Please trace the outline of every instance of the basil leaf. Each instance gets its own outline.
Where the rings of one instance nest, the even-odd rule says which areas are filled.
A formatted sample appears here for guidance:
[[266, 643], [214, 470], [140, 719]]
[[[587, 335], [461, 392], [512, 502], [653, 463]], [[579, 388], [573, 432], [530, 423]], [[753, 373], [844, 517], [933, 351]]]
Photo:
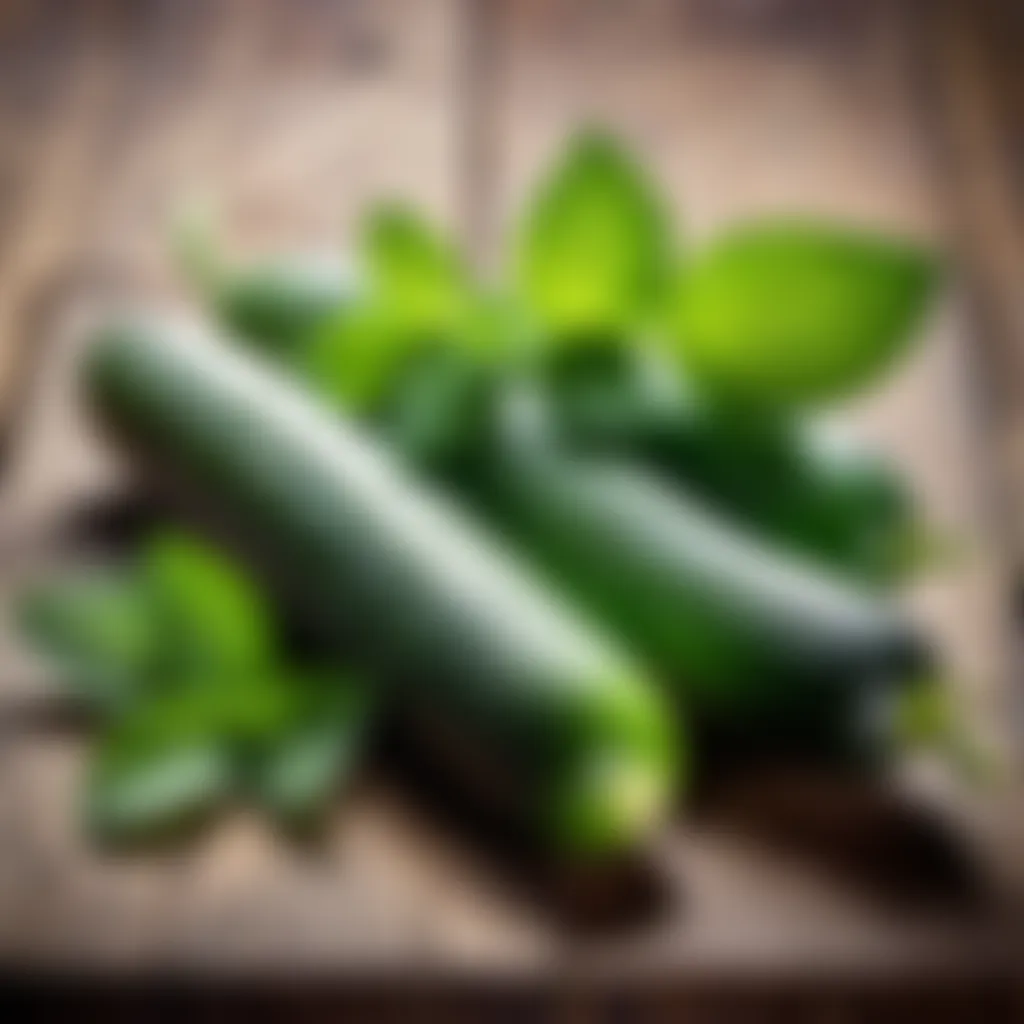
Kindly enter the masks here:
[[53, 580], [26, 592], [19, 607], [20, 626], [33, 648], [56, 665], [60, 680], [67, 688], [99, 709], [114, 710], [137, 698], [146, 687], [158, 650], [158, 638], [150, 605], [136, 581], [126, 573], [96, 571]]
[[384, 400], [400, 370], [412, 357], [415, 345], [391, 311], [373, 301], [365, 301], [328, 322], [314, 337], [298, 366], [299, 375], [330, 403], [344, 410], [362, 413], [372, 410]]
[[363, 225], [360, 248], [366, 283], [361, 298], [340, 311], [319, 327], [298, 367], [299, 374], [331, 402], [357, 414], [375, 413], [387, 402], [408, 367], [427, 352], [450, 347], [494, 350], [501, 335], [495, 327], [495, 302], [474, 293], [467, 271], [456, 252], [423, 220], [405, 207], [390, 205], [377, 208]]
[[644, 318], [658, 304], [668, 275], [672, 241], [669, 217], [653, 187], [638, 166], [610, 139], [597, 133], [584, 133], [573, 142], [563, 160], [541, 185], [526, 216], [515, 254], [516, 288], [546, 330], [561, 338], [620, 333]]
[[151, 593], [163, 642], [164, 672], [173, 677], [201, 675], [205, 677], [253, 674], [274, 660], [276, 640], [272, 615], [255, 583], [232, 562], [211, 547], [182, 533], [168, 532], [152, 538], [142, 555], [142, 573]]
[[253, 768], [252, 785], [261, 803], [287, 828], [308, 826], [325, 810], [331, 798], [354, 770], [365, 747], [372, 718], [372, 707], [367, 690], [346, 679], [328, 676], [321, 678], [302, 677], [286, 681], [301, 694], [300, 706], [292, 721], [265, 745]]
[[224, 741], [225, 703], [214, 686], [195, 686], [145, 702], [118, 721], [102, 735], [91, 766], [86, 791], [86, 819], [92, 833], [101, 839], [118, 841], [143, 839], [162, 835], [195, 822], [223, 801], [233, 788], [234, 768], [230, 746]]
[[373, 211], [363, 226], [361, 249], [369, 284], [377, 305], [389, 310], [397, 332], [419, 336], [444, 334], [452, 330], [463, 317], [468, 297], [468, 279], [466, 271], [454, 250], [415, 212], [397, 205], [386, 205]]
[[937, 277], [936, 259], [912, 245], [850, 229], [799, 221], [766, 221], [742, 226], [720, 238], [681, 271], [675, 287], [670, 316], [670, 332], [688, 371], [704, 386], [727, 396], [765, 406], [787, 406], [830, 399], [866, 385], [888, 367], [907, 345], [933, 291]]

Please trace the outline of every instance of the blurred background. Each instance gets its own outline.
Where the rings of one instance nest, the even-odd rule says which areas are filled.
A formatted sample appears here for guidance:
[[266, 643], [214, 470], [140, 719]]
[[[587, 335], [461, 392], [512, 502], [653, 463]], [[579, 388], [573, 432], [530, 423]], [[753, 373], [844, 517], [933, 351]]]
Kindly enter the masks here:
[[[230, 245], [242, 253], [342, 245], [367, 203], [395, 196], [421, 207], [452, 232], [476, 266], [498, 273], [505, 229], [539, 169], [581, 123], [600, 122], [619, 134], [670, 193], [688, 236], [699, 239], [742, 215], [798, 210], [920, 238], [950, 254], [957, 275], [923, 345], [898, 378], [848, 413], [903, 466], [940, 526], [963, 545], [962, 563], [912, 597], [940, 634], [979, 726], [1012, 747], [1019, 730], [1019, 609], [1024, 566], [1022, 215], [1019, 177], [1024, 9], [1006, 0], [107, 0], [0, 1], [0, 524], [7, 575], [34, 550], [24, 539], [94, 481], [94, 469], [61, 419], [40, 411], [51, 341], [97, 289], [150, 295], [179, 289], [167, 256], [168, 222], [184, 200], [210, 197], [222, 208]], [[637, 1006], [708, 1006], [749, 1019], [840, 1016], [858, 1007], [907, 1019], [991, 1019], [1023, 1010], [1014, 903], [1024, 860], [1021, 793], [966, 799], [932, 791], [911, 812], [895, 794], [819, 793], [761, 780], [724, 793], [666, 845], [666, 872], [679, 882], [667, 919], [623, 937], [568, 944], [551, 929], [539, 901], [488, 856], [431, 824], [384, 780], [367, 782], [315, 858], [297, 860], [247, 820], [228, 821], [198, 847], [155, 861], [108, 864], [85, 848], [70, 809], [78, 754], [74, 730], [47, 714], [8, 650], [0, 656], [0, 818], [0, 970], [14, 983], [41, 976], [184, 976], [356, 978], [516, 975], [527, 992], [549, 985], [553, 961], [579, 973], [579, 1000], [621, 978]], [[519, 997], [501, 1006], [527, 1020], [548, 1004]], [[414, 986], [388, 993], [395, 1013]], [[978, 890], [997, 913], [977, 913]]]

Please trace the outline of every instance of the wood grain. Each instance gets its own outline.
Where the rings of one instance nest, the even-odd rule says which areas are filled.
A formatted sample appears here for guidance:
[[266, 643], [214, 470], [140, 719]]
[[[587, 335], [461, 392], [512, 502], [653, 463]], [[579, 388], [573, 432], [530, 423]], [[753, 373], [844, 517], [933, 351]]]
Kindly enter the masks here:
[[[618, 129], [652, 165], [685, 216], [685, 235], [697, 242], [740, 215], [796, 208], [895, 228], [935, 242], [945, 237], [946, 196], [932, 171], [916, 117], [906, 27], [883, 2], [821, 4], [546, 0], [340, 2], [248, 0], [98, 0], [52, 39], [34, 11], [1, 5], [0, 46], [15, 51], [28, 34], [49, 50], [31, 70], [54, 95], [42, 127], [24, 123], [25, 152], [3, 141], [0, 168], [18, 181], [19, 203], [0, 203], [0, 217], [12, 226], [0, 256], [16, 287], [3, 292], [0, 317], [10, 351], [56, 339], [4, 487], [2, 600], [7, 608], [20, 572], [37, 572], [45, 561], [27, 540], [76, 504], [119, 485], [66, 397], [70, 363], [61, 355], [93, 277], [110, 278], [136, 295], [177, 289], [165, 252], [165, 226], [183, 197], [202, 191], [223, 202], [230, 241], [242, 251], [343, 239], [369, 200], [389, 192], [411, 200], [460, 233], [479, 263], [496, 269], [503, 259], [501, 236], [538, 168], [580, 119], [599, 119]], [[714, 812], [677, 826], [654, 855], [668, 886], [664, 915], [641, 932], [583, 943], [565, 933], [544, 897], [471, 838], [441, 824], [400, 781], [372, 773], [338, 814], [319, 855], [299, 857], [241, 811], [203, 841], [156, 858], [113, 863], [85, 843], [74, 816], [82, 763], [81, 733], [32, 711], [53, 692], [8, 635], [0, 638], [0, 963], [116, 971], [171, 970], [194, 976], [445, 972], [542, 976], [803, 977], [815, 967], [856, 976], [993, 969], [988, 921], [943, 901], [954, 881], [940, 871], [919, 907], [898, 898], [919, 869], [918, 853], [864, 847], [864, 863], [849, 864], [815, 843], [778, 843], [741, 791], [723, 795]], [[919, 596], [922, 610], [945, 636], [980, 708], [998, 706], [1007, 678], [1007, 626], [997, 534], [990, 530], [983, 439], [968, 396], [974, 367], [960, 296], [953, 296], [930, 337], [893, 387], [854, 414], [904, 465], [940, 522], [971, 548], [971, 568]], [[838, 830], [843, 845], [896, 817], [910, 836], [921, 814], [889, 794], [827, 794], [816, 801], [864, 809]], [[73, 282], [41, 334], [32, 336], [26, 312], [54, 279]]]

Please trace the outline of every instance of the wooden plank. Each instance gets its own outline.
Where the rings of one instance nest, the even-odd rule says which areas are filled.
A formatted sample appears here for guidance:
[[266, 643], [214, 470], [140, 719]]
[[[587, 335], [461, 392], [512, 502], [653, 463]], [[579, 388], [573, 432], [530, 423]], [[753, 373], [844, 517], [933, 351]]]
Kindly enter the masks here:
[[[43, 24], [14, 20], [7, 43], [12, 50], [24, 49], [13, 68], [22, 70], [20, 86], [14, 69], [8, 96], [19, 96], [20, 117], [7, 110], [9, 131], [3, 153], [5, 170], [12, 178], [4, 214], [5, 228], [0, 265], [5, 284], [0, 300], [0, 409], [12, 416], [17, 405], [17, 385], [30, 358], [31, 340], [25, 336], [48, 285], [69, 257], [80, 236], [78, 230], [89, 207], [90, 161], [102, 150], [105, 130], [114, 107], [120, 67], [108, 32], [108, 5], [98, 1], [81, 5], [69, 19], [56, 19], [63, 29], [50, 34], [54, 12], [49, 5], [40, 5]], [[34, 94], [40, 105], [38, 118], [27, 118], [24, 102]]]
[[[211, 6], [230, 27], [217, 42], [204, 41], [216, 50], [205, 69], [186, 79], [182, 97], [181, 63], [168, 54], [162, 95], [127, 152], [104, 213], [107, 257], [123, 273], [166, 283], [170, 275], [166, 250], [168, 225], [182, 202], [198, 194], [222, 208], [230, 241], [242, 249], [339, 245], [369, 201], [395, 195], [417, 202], [449, 226], [457, 219], [454, 45], [453, 2], [429, 3], [412, 14], [395, 4], [301, 2], [292, 4], [226, 1]], [[183, 41], [178, 40], [179, 56], [190, 69]]]
[[[495, 2], [486, 13], [451, 0], [286, 4], [248, 0], [146, 2], [141, 8], [122, 0], [116, 38], [133, 42], [125, 62], [127, 104], [115, 119], [107, 158], [92, 172], [88, 229], [79, 228], [78, 266], [97, 266], [136, 293], [173, 287], [160, 233], [181, 195], [196, 187], [225, 195], [232, 234], [240, 245], [271, 246], [341, 236], [367, 201], [384, 189], [411, 198], [449, 225], [462, 224], [476, 249], [497, 251], [496, 233], [539, 161], [582, 113], [606, 117], [632, 137], [687, 204], [698, 236], [741, 211], [791, 203], [900, 226], [928, 237], [939, 232], [934, 202], [908, 134], [899, 56], [888, 51], [877, 10], [850, 5], [842, 31], [813, 25], [784, 32], [725, 19], [712, 4]], [[545, 893], [393, 778], [368, 777], [332, 822], [325, 847], [303, 859], [241, 811], [195, 845], [147, 859], [112, 862], [89, 847], [77, 826], [75, 794], [82, 770], [81, 737], [46, 710], [47, 684], [0, 634], [0, 961], [40, 967], [261, 977], [502, 973], [551, 980], [651, 974], [672, 978], [805, 976], [809, 964], [855, 975], [983, 967], [990, 949], [958, 905], [895, 910], [892, 884], [876, 893], [866, 888], [865, 871], [764, 840], [741, 798], [722, 802], [716, 816], [679, 824], [655, 853], [666, 884], [662, 915], [640, 930], [584, 944], [567, 934]], [[19, 495], [21, 526], [67, 510], [100, 480], [102, 469], [67, 399], [67, 363], [47, 362], [56, 380], [0, 505]], [[953, 412], [959, 408], [955, 331], [933, 346], [909, 407], [933, 410], [934, 383]], [[902, 397], [879, 415], [902, 440]], [[953, 461], [970, 461], [957, 412]], [[871, 833], [878, 819], [868, 814], [862, 827], [844, 826], [846, 838]], [[6, 611], [16, 580], [9, 564], [0, 598]], [[731, 96], [736, 120], [722, 125], [721, 104]], [[963, 479], [957, 470], [951, 502], [959, 511]], [[31, 573], [37, 560], [26, 548], [18, 562]], [[3, 551], [17, 547], [20, 535], [4, 532]], [[50, 326], [62, 339], [76, 333], [55, 321]], [[476, 191], [460, 196], [468, 173]], [[966, 936], [975, 959], [961, 958]], [[478, 82], [481, 93], [455, 99]]]

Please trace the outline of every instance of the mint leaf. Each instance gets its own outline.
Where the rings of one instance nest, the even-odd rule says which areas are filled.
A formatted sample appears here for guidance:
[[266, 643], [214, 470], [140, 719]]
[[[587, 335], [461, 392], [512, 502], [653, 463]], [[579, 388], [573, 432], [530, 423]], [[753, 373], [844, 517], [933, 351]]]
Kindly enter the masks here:
[[679, 272], [668, 323], [675, 346], [688, 371], [705, 387], [724, 395], [763, 406], [785, 406], [824, 401], [871, 383], [906, 348], [933, 292], [937, 277], [936, 259], [916, 246], [855, 230], [811, 222], [781, 220], [746, 224], [719, 238]]
[[466, 271], [454, 250], [411, 210], [390, 204], [376, 209], [363, 224], [360, 250], [366, 285], [360, 298], [320, 324], [297, 368], [299, 375], [332, 403], [360, 414], [375, 410], [385, 401], [406, 367], [426, 349], [464, 343], [478, 317]]
[[297, 365], [298, 376], [330, 403], [343, 410], [361, 413], [374, 409], [385, 398], [401, 369], [411, 357], [415, 347], [399, 322], [388, 308], [373, 301], [365, 301], [326, 323], [313, 339]]
[[366, 745], [372, 716], [372, 704], [367, 690], [353, 681], [330, 674], [319, 677], [302, 676], [284, 680], [300, 697], [292, 720], [267, 741], [254, 766], [251, 781], [256, 795], [267, 809], [286, 827], [306, 826], [325, 810], [333, 795], [355, 768]]
[[610, 139], [592, 131], [578, 137], [538, 191], [526, 215], [514, 258], [517, 290], [546, 330], [559, 337], [619, 333], [641, 322], [659, 302], [668, 272], [672, 246], [668, 214], [642, 170]]
[[419, 336], [444, 334], [454, 329], [463, 316], [468, 298], [468, 275], [457, 254], [431, 226], [413, 211], [399, 205], [385, 205], [373, 211], [363, 226], [361, 251], [369, 284], [376, 304], [389, 310], [396, 332]]
[[50, 581], [25, 593], [19, 607], [20, 624], [31, 646], [56, 665], [60, 681], [71, 691], [101, 710], [115, 710], [135, 699], [145, 690], [158, 653], [159, 640], [151, 607], [142, 588], [127, 572], [93, 571]]
[[276, 657], [276, 639], [273, 618], [259, 588], [237, 565], [211, 547], [182, 533], [168, 532], [152, 538], [143, 552], [141, 571], [151, 596], [163, 645], [164, 672], [173, 677], [200, 675], [204, 677], [254, 675]]
[[102, 840], [122, 841], [151, 838], [191, 824], [224, 800], [233, 787], [234, 769], [230, 747], [224, 742], [225, 704], [215, 687], [196, 686], [149, 700], [113, 724], [101, 738], [95, 752], [87, 782], [85, 807], [89, 829]]

